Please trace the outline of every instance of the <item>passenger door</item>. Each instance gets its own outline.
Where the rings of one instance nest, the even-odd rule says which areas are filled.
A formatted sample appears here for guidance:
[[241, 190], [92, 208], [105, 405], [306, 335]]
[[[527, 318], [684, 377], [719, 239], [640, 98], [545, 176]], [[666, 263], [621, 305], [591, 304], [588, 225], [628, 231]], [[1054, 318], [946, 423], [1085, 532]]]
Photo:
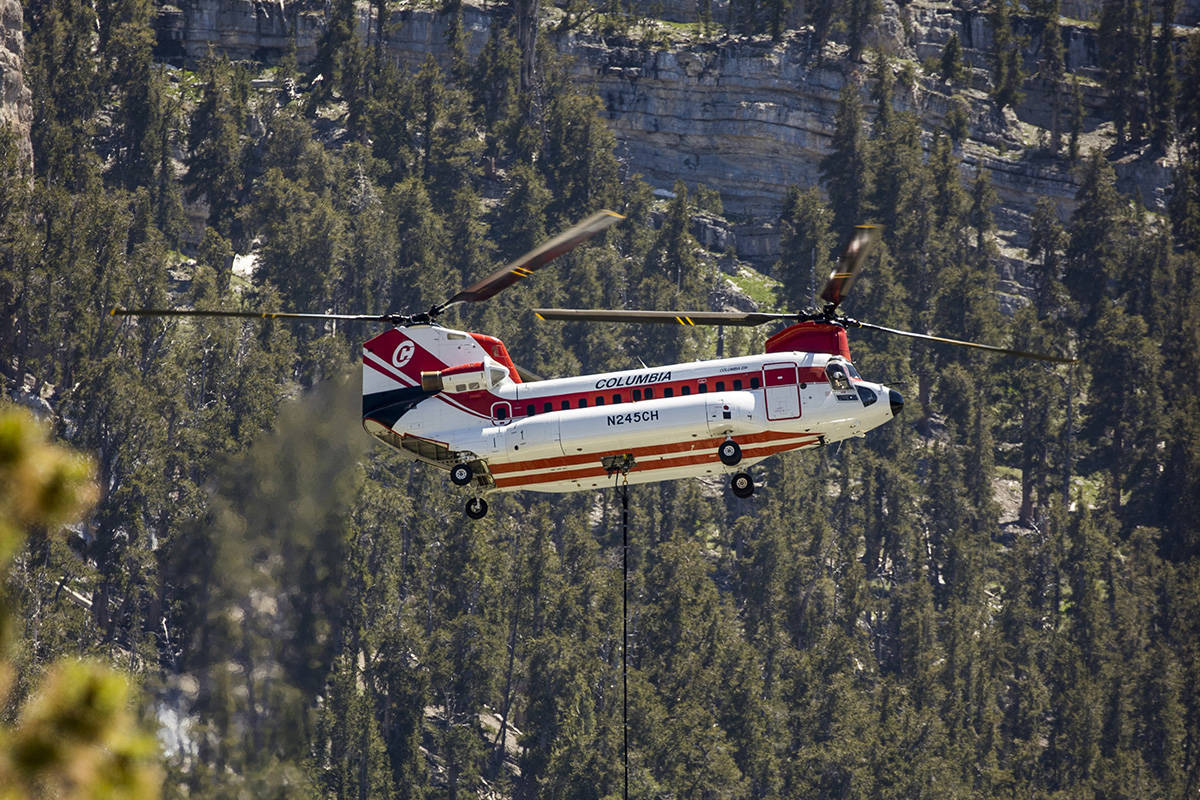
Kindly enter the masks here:
[[793, 362], [766, 363], [763, 368], [763, 382], [767, 420], [776, 420], [795, 419], [801, 417], [801, 406], [799, 393], [797, 365]]

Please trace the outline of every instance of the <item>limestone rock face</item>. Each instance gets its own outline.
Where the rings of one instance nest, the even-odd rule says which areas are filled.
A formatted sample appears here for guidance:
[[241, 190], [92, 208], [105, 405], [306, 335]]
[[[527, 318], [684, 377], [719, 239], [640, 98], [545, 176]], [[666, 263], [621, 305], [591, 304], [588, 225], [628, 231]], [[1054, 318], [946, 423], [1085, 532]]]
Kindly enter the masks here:
[[312, 60], [323, 23], [322, 5], [305, 1], [286, 3], [282, 0], [198, 0], [178, 5], [162, 4], [158, 7], [156, 56], [173, 64], [194, 63], [205, 56], [209, 48], [234, 60], [254, 60], [274, 61], [286, 52], [294, 38], [297, 49], [297, 58], [302, 63]]
[[[571, 62], [577, 82], [599, 96], [618, 141], [618, 156], [656, 188], [670, 189], [679, 180], [720, 190], [725, 212], [737, 222], [721, 246], [735, 246], [740, 257], [763, 263], [774, 259], [779, 244], [775, 222], [789, 187], [820, 184], [819, 162], [829, 151], [839, 93], [848, 81], [860, 86], [867, 119], [874, 114], [867, 88], [870, 66], [847, 62], [844, 46], [826, 43], [820, 52], [806, 29], [793, 30], [775, 44], [767, 36], [726, 38], [700, 42], [684, 32], [669, 46], [578, 32], [559, 34], [546, 30], [553, 43]], [[1059, 119], [1065, 140], [1068, 114], [1063, 88], [1035, 76], [1041, 33], [1030, 21], [1016, 18], [1017, 33], [1027, 38], [1025, 98], [1016, 110], [1000, 113], [987, 95], [992, 28], [982, 4], [953, 6], [928, 0], [913, 0], [902, 6], [885, 0], [882, 20], [870, 36], [870, 44], [891, 53], [898, 78], [896, 106], [919, 115], [926, 132], [943, 128], [949, 110], [965, 103], [969, 132], [961, 147], [965, 180], [985, 168], [1003, 204], [997, 211], [1000, 245], [1018, 272], [1031, 212], [1040, 197], [1056, 200], [1064, 217], [1071, 211], [1077, 186], [1065, 161], [1046, 155], [1056, 95], [1061, 105]], [[160, 56], [194, 63], [212, 47], [233, 58], [276, 59], [294, 42], [300, 64], [312, 60], [321, 31], [322, 6], [314, 0], [184, 0], [180, 7], [161, 5], [158, 24]], [[430, 53], [445, 67], [450, 59], [447, 36], [450, 20], [428, 7], [399, 6], [385, 25], [385, 47], [395, 59], [415, 70]], [[1094, 79], [1100, 76], [1095, 16], [1100, 0], [1073, 0], [1094, 22], [1061, 26], [1068, 69], [1084, 78], [1085, 134], [1096, 136], [1105, 99]], [[1115, 164], [1122, 188], [1140, 196], [1149, 206], [1161, 204], [1169, 177], [1168, 164], [1135, 159]], [[920, 63], [938, 58], [951, 34], [959, 36], [969, 74], [969, 89], [955, 93], [935, 75], [922, 75]], [[471, 57], [482, 51], [497, 11], [468, 3], [462, 5], [466, 48]], [[699, 5], [691, 0], [663, 2], [666, 17], [691, 22]], [[1182, 0], [1179, 18], [1200, 14], [1200, 0]], [[359, 5], [359, 32], [366, 38], [370, 23], [367, 4]], [[714, 15], [720, 23], [725, 3], [713, 2]]]
[[32, 150], [30, 142], [30, 132], [32, 117], [32, 103], [30, 91], [24, 84], [22, 68], [24, 51], [22, 6], [19, 0], [0, 0], [0, 127], [11, 126], [17, 137], [18, 145], [27, 163], [32, 164]]

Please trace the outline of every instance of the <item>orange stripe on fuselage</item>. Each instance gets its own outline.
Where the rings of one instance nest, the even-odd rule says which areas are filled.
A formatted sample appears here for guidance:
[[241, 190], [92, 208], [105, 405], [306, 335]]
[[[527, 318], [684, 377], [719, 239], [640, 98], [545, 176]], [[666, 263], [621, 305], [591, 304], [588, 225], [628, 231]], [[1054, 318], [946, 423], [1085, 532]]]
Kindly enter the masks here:
[[[496, 488], [511, 488], [541, 484], [545, 484], [605, 476], [608, 472], [601, 466], [590, 466], [584, 468], [540, 473], [536, 475], [526, 475], [495, 479]], [[656, 461], [651, 465], [635, 465], [634, 471], [648, 472], [694, 465], [713, 461], [713, 453], [705, 452]], [[743, 449], [743, 458], [761, 458], [778, 453], [803, 447], [814, 444], [820, 440], [820, 436], [810, 436], [809, 440]], [[592, 454], [591, 459], [602, 458], [601, 454]], [[552, 461], [555, 459], [542, 459], [541, 461]], [[552, 468], [556, 465], [552, 465], [544, 468]], [[724, 441], [722, 438], [713, 441]], [[628, 451], [614, 451], [619, 453]]]
[[[616, 449], [591, 453], [574, 454], [512, 463], [501, 463], [489, 466], [491, 474], [495, 475], [561, 467], [597, 461], [605, 457], [632, 453], [635, 457], [660, 455], [681, 450], [714, 449], [724, 441], [725, 437], [708, 438], [682, 441], [661, 445]], [[771, 441], [787, 438], [799, 438], [806, 434], [795, 432], [768, 431], [763, 433], [740, 436], [736, 438], [740, 445]]]

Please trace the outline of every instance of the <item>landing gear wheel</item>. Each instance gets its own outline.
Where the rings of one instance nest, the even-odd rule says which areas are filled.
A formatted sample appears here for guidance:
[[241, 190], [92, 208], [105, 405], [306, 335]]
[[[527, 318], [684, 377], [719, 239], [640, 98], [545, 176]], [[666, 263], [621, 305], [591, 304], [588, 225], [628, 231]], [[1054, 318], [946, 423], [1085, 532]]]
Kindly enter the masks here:
[[455, 485], [462, 486], [468, 485], [472, 480], [474, 476], [473, 470], [466, 463], [460, 463], [453, 466], [450, 471], [450, 478]]
[[733, 466], [739, 463], [742, 459], [742, 453], [739, 445], [733, 439], [727, 439], [718, 447], [718, 454], [721, 462], [727, 466]]
[[734, 495], [739, 498], [747, 498], [753, 495], [754, 491], [754, 484], [750, 475], [745, 472], [738, 472], [731, 477], [730, 484], [731, 489]]
[[487, 514], [488, 506], [487, 502], [482, 498], [473, 498], [467, 502], [465, 508], [467, 516], [476, 520], [481, 519]]

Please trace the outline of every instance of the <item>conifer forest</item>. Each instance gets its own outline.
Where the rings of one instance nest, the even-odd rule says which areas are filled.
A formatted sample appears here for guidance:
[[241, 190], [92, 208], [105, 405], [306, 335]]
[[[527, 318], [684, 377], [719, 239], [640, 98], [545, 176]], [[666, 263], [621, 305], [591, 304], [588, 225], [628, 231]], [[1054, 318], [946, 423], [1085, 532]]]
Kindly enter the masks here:
[[[619, 799], [623, 795], [626, 701], [629, 798], [1195, 798], [1200, 796], [1200, 48], [1196, 5], [1179, 0], [953, 0], [940, 6], [973, 19], [921, 59], [885, 47], [929, 0], [706, 0], [653, 3], [606, 0], [284, 2], [315, 35], [247, 58], [214, 39], [198, 54], [169, 47], [162, 20], [180, 9], [150, 0], [21, 0], [4, 35], [19, 42], [29, 121], [0, 129], [0, 797]], [[113, 307], [364, 313], [424, 310], [602, 207], [626, 215], [622, 222], [490, 302], [452, 308], [444, 324], [502, 338], [517, 363], [546, 378], [759, 352], [773, 329], [537, 322], [530, 308], [803, 310], [859, 222], [884, 230], [847, 307], [864, 321], [1077, 359], [1068, 366], [850, 330], [851, 355], [862, 376], [898, 388], [909, 401], [899, 418], [857, 440], [773, 457], [754, 467], [755, 496], [735, 499], [721, 479], [652, 483], [629, 488], [628, 615], [623, 616], [621, 503], [618, 491], [492, 494], [489, 516], [472, 521], [446, 474], [381, 445], [360, 427], [360, 347], [382, 324], [108, 315]], [[645, 179], [608, 98], [579, 76], [568, 40], [631, 53], [749, 43], [838, 76], [811, 181], [781, 189], [769, 220], [729, 200], [759, 190], [733, 171], [720, 181]], [[436, 40], [417, 60], [389, 50], [389, 25], [418, 11], [435, 22]], [[1072, 182], [1065, 200], [978, 165], [989, 154]], [[752, 253], [701, 239], [753, 222], [768, 233]], [[1080, 69], [1065, 26], [1094, 35], [1096, 68]], [[622, 619], [628, 623], [627, 696], [622, 681]], [[936, 113], [911, 98], [937, 89]], [[1030, 122], [1030, 95], [1047, 103]]]

